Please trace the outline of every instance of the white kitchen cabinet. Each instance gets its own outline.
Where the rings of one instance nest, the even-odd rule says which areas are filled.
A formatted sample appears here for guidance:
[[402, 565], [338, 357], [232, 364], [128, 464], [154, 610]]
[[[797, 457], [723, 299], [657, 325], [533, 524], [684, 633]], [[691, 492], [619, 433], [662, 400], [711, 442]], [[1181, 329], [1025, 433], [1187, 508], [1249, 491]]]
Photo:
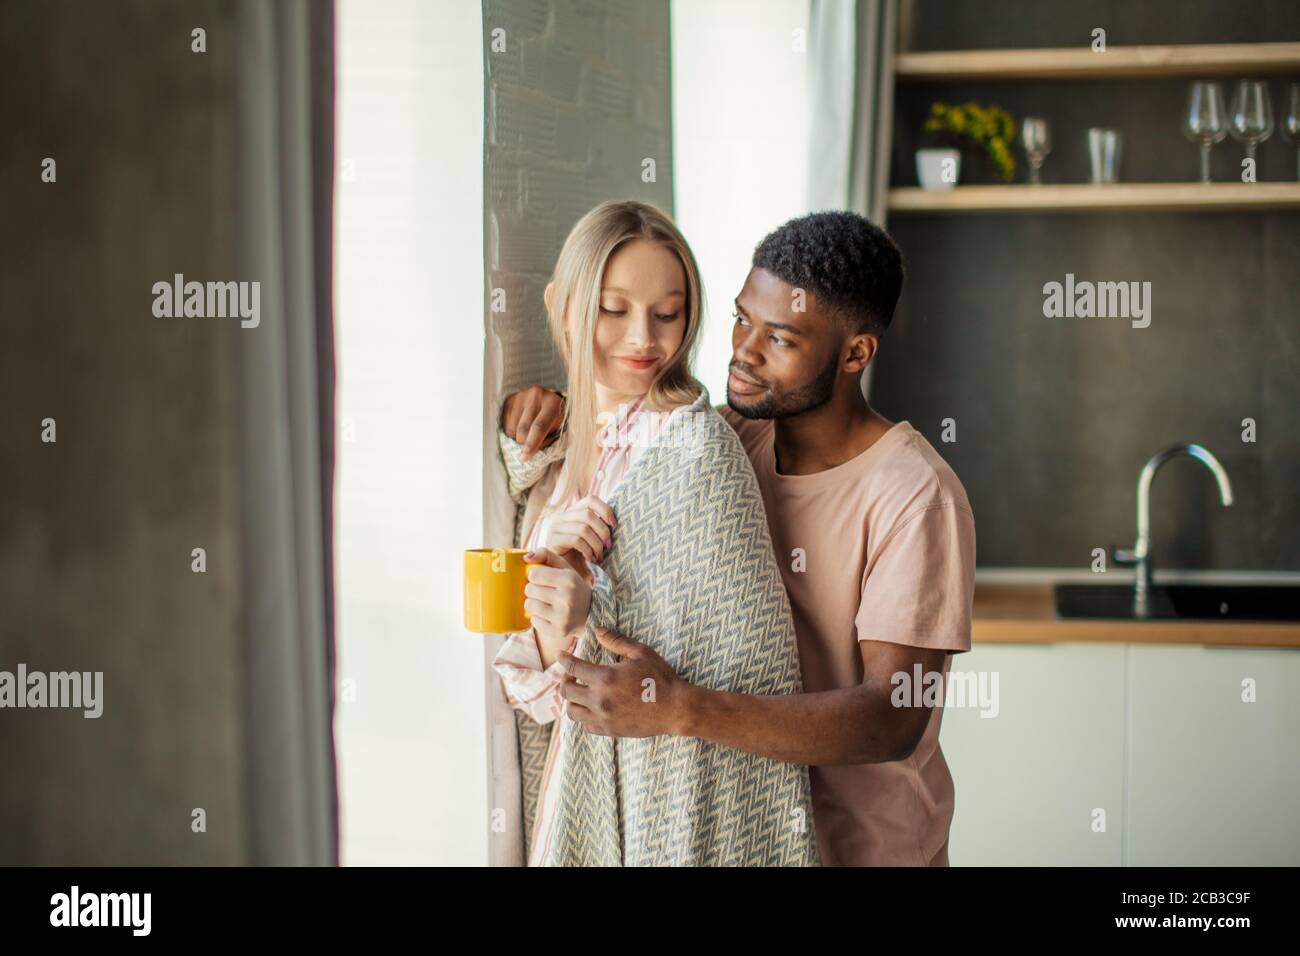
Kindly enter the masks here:
[[[950, 841], [950, 859], [953, 865], [1120, 865], [1122, 855], [1124, 703], [1124, 646], [1101, 644], [997, 644], [981, 642], [952, 660], [952, 671], [986, 671], [998, 673], [999, 711], [995, 718], [981, 717], [977, 707], [945, 709], [940, 742], [955, 781], [955, 809]], [[1094, 810], [1105, 811], [1105, 832], [1093, 832]]]
[[[952, 865], [1300, 865], [1300, 694], [1300, 650], [1094, 643], [1007, 644], [978, 642], [970, 653], [954, 657], [953, 670], [999, 673], [999, 714], [990, 720], [973, 707], [946, 709], [940, 741], [955, 781], [955, 811], [949, 848]], [[1097, 807], [1106, 810], [1106, 832], [1092, 832], [1092, 814]], [[1242, 702], [1242, 680], [1255, 680], [1256, 702]]]
[[[1132, 865], [1300, 865], [1300, 683], [1300, 650], [1136, 645], [1130, 648], [1127, 864]], [[1244, 703], [1242, 681], [1254, 680], [1256, 701]]]

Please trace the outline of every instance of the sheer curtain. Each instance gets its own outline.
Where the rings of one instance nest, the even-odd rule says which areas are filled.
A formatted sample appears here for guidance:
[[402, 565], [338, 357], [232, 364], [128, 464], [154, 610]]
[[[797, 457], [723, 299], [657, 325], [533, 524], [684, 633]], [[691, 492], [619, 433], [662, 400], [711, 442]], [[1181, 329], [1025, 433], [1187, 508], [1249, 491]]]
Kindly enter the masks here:
[[[898, 13], [897, 0], [811, 0], [809, 48], [809, 81], [812, 109], [809, 142], [810, 151], [809, 210], [849, 209], [886, 228], [890, 149], [892, 138], [895, 52]], [[863, 392], [869, 396], [873, 368], [869, 366], [863, 376]]]
[[483, 721], [483, 640], [463, 631], [460, 551], [482, 544], [483, 246], [482, 221], [483, 32], [480, 4], [393, 0], [339, 0], [337, 22], [339, 54], [337, 273], [339, 408], [337, 535], [339, 642], [337, 729], [345, 864], [482, 864], [487, 854], [486, 742]]
[[813, 101], [811, 94], [810, 0], [674, 0], [672, 7], [672, 53], [675, 219], [696, 255], [701, 271], [707, 310], [695, 370], [716, 405], [724, 403], [731, 349], [733, 303], [749, 270], [754, 246], [766, 233], [788, 219], [808, 211], [809, 168], [816, 168], [808, 148]]
[[893, 115], [893, 80], [897, 0], [811, 0], [809, 50], [811, 103], [809, 209], [851, 209], [883, 226], [885, 218]]

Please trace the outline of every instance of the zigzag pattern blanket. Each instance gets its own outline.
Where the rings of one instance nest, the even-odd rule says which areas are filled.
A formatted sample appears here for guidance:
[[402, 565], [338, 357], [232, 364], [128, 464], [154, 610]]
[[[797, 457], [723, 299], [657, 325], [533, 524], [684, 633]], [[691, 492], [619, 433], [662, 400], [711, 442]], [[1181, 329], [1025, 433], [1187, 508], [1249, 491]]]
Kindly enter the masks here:
[[[616, 659], [595, 638], [594, 627], [601, 624], [649, 646], [662, 655], [683, 679], [700, 686], [749, 694], [788, 694], [801, 690], [795, 637], [788, 600], [771, 544], [761, 496], [749, 462], [735, 433], [710, 406], [704, 393], [687, 414], [676, 415], [616, 491], [611, 504], [619, 518], [612, 548], [597, 570], [588, 627], [579, 642], [578, 655], [599, 664]], [[807, 770], [693, 738], [664, 737], [624, 739], [592, 735], [575, 722], [563, 723], [565, 756], [550, 863], [554, 865], [818, 865]]]

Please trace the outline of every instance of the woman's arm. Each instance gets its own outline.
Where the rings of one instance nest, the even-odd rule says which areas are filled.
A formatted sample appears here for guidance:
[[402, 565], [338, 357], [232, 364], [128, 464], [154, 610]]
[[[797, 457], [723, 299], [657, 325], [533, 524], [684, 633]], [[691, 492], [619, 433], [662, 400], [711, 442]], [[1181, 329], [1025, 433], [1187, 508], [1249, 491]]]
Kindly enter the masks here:
[[502, 679], [511, 705], [529, 714], [538, 724], [557, 719], [563, 707], [558, 688], [567, 668], [558, 657], [563, 651], [575, 652], [578, 638], [587, 620], [591, 598], [590, 585], [564, 558], [545, 548], [539, 548], [526, 556], [530, 563], [525, 606], [533, 622], [533, 628], [509, 634], [492, 662]]
[[[562, 709], [559, 687], [566, 670], [565, 664], [557, 660], [548, 667], [543, 664], [537, 637], [531, 628], [508, 635], [493, 661], [493, 667], [501, 678], [510, 706], [527, 713], [536, 723], [545, 724], [557, 719]], [[571, 641], [570, 650], [575, 646]]]

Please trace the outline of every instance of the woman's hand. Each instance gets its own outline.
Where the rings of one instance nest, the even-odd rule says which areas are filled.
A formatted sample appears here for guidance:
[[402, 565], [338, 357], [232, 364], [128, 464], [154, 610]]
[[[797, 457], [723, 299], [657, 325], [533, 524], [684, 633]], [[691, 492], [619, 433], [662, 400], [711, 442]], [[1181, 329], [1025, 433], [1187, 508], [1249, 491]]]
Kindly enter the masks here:
[[571, 509], [555, 516], [551, 521], [547, 534], [547, 547], [557, 555], [565, 556], [572, 552], [577, 552], [590, 563], [598, 563], [607, 552], [611, 543], [611, 531], [616, 523], [614, 512], [603, 500], [593, 495], [582, 499]]
[[545, 547], [526, 554], [525, 559], [529, 564], [524, 606], [529, 615], [538, 640], [544, 667], [549, 667], [561, 651], [567, 648], [572, 638], [584, 628], [590, 608], [592, 585], [565, 559]]

